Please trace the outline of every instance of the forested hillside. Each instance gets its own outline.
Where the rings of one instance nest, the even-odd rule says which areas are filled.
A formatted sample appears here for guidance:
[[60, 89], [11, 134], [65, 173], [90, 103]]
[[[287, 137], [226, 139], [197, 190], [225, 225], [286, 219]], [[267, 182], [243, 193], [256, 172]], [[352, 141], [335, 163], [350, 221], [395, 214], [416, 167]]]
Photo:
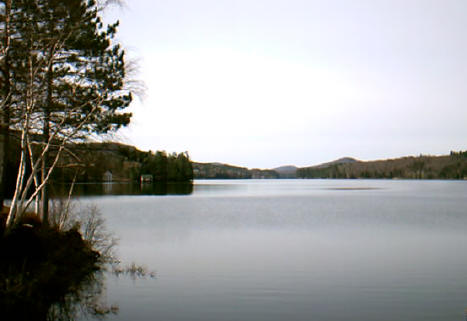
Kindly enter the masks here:
[[252, 169], [224, 164], [218, 163], [193, 163], [194, 173], [194, 178], [207, 179], [268, 179], [279, 178], [279, 174], [273, 170]]
[[467, 179], [467, 151], [461, 151], [459, 152], [451, 152], [450, 155], [442, 156], [435, 156], [421, 155], [417, 157], [406, 157], [394, 159], [371, 161], [333, 162], [315, 166], [300, 168], [297, 171], [297, 178], [383, 178], [424, 179]]
[[[97, 182], [109, 181], [111, 175], [111, 181], [127, 182], [140, 180], [142, 175], [151, 175], [153, 182], [185, 182], [193, 179], [193, 170], [192, 163], [187, 153], [173, 153], [169, 154], [164, 151], [148, 152], [141, 151], [133, 146], [116, 143], [84, 143], [80, 144], [69, 144], [52, 176], [52, 180], [56, 182]], [[10, 197], [15, 184], [19, 160], [17, 152], [11, 152], [8, 159], [6, 180], [8, 184], [7, 193]], [[12, 136], [12, 151], [19, 150], [16, 138]], [[51, 155], [55, 154], [52, 149]]]
[[76, 174], [76, 181], [81, 182], [97, 182], [110, 180], [115, 181], [135, 181], [140, 180], [141, 176], [151, 177], [151, 180], [158, 182], [181, 182], [193, 179], [193, 168], [187, 152], [167, 154], [165, 151], [149, 152], [141, 151], [132, 146], [116, 143], [82, 143], [68, 146], [69, 152], [64, 156], [53, 178], [57, 181], [69, 182], [73, 180]]

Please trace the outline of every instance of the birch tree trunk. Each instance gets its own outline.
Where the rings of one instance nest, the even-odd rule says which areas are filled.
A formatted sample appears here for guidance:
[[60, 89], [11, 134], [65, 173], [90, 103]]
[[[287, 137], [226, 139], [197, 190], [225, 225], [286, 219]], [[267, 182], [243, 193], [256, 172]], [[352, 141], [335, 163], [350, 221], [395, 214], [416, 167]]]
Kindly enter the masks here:
[[[125, 87], [125, 67], [124, 52], [118, 43], [114, 45], [113, 40], [118, 24], [104, 25], [100, 16], [100, 3], [93, 0], [41, 1], [28, 1], [14, 0], [13, 5], [14, 36], [11, 56], [13, 60], [11, 74], [14, 74], [14, 100], [12, 118], [8, 120], [9, 127], [20, 133], [21, 149], [19, 169], [13, 198], [7, 220], [7, 230], [20, 220], [30, 205], [34, 202], [36, 212], [40, 208], [44, 225], [48, 223], [48, 209], [49, 201], [47, 185], [63, 151], [70, 142], [84, 140], [91, 133], [99, 134], [113, 131], [129, 123], [131, 114], [122, 112], [132, 101], [131, 91]], [[0, 66], [1, 71], [5, 76], [5, 60], [2, 55]], [[6, 157], [7, 153], [0, 153], [0, 157]], [[0, 150], [3, 145], [0, 139]]]
[[9, 142], [10, 110], [9, 102], [11, 97], [10, 60], [9, 56], [10, 42], [11, 0], [5, 0], [4, 2], [5, 12], [2, 45], [2, 65], [0, 69], [2, 75], [3, 87], [3, 95], [1, 104], [0, 127], [0, 210], [4, 209], [3, 208], [6, 191], [6, 167], [8, 162]]

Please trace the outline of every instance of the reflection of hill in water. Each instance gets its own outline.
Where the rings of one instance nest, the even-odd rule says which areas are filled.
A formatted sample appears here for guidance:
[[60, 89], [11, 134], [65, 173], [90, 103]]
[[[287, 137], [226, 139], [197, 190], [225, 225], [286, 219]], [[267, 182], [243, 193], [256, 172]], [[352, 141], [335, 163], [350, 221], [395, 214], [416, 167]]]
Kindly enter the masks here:
[[[193, 191], [193, 184], [191, 183], [147, 183], [143, 184], [129, 183], [96, 183], [76, 184], [74, 188], [73, 196], [89, 196], [112, 195], [190, 195]], [[52, 192], [56, 195], [67, 195], [69, 187], [69, 184], [60, 184], [55, 186], [55, 190]]]

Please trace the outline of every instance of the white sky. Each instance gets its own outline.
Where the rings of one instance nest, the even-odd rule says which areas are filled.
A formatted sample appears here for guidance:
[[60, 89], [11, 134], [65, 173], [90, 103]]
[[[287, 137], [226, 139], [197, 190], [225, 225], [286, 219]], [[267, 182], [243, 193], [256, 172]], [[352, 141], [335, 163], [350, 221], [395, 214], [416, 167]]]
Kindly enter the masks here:
[[107, 18], [121, 21], [118, 37], [130, 56], [138, 58], [141, 70], [138, 78], [147, 83], [146, 99], [142, 102], [135, 100], [131, 107], [134, 117], [129, 128], [119, 132], [126, 142], [144, 150], [188, 151], [194, 161], [228, 163], [249, 167], [271, 168], [287, 164], [302, 166], [311, 165], [347, 156], [365, 160], [424, 154], [447, 154], [451, 150], [467, 150], [467, 0], [350, 0], [346, 1], [318, 0], [128, 0], [125, 8], [108, 11]]

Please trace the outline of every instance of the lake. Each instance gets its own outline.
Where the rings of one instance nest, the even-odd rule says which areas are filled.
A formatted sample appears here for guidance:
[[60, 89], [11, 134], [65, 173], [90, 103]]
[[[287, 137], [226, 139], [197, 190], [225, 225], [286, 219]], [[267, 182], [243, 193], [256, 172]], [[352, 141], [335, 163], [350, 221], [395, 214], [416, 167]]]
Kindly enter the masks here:
[[156, 278], [133, 279], [126, 276], [106, 275], [106, 294], [108, 303], [119, 305], [119, 312], [107, 320], [235, 321], [312, 320], [391, 320], [464, 320], [464, 310], [467, 306], [467, 181], [345, 180], [200, 180], [179, 195], [140, 195], [111, 192], [120, 189], [116, 183], [98, 196], [79, 196], [79, 203], [83, 206], [93, 203], [99, 207], [107, 221], [108, 227], [119, 239], [118, 255], [124, 263], [137, 262], [156, 272]]

